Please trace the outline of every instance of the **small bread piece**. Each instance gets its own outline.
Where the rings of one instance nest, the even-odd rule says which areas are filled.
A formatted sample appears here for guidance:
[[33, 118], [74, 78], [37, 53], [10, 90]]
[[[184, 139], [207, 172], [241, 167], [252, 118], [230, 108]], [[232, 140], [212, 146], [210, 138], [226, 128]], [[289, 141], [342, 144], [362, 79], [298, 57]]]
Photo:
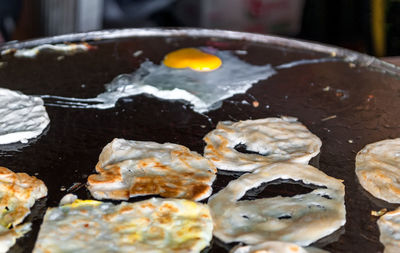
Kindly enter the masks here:
[[191, 151], [187, 148], [180, 145], [169, 143], [160, 144], [153, 142], [130, 141], [122, 139], [114, 139], [111, 143], [107, 144], [100, 155], [96, 170], [99, 174], [90, 175], [88, 179], [88, 188], [93, 196], [97, 199], [114, 199], [125, 200], [135, 196], [148, 195], [159, 195], [163, 197], [183, 198], [193, 200], [200, 200], [208, 197], [212, 191], [211, 185], [215, 179], [216, 168], [212, 163], [197, 153]]
[[53, 52], [58, 53], [62, 55], [72, 55], [76, 53], [85, 52], [93, 48], [93, 47], [88, 44], [84, 42], [82, 43], [57, 44], [51, 45], [53, 44], [43, 44], [32, 48], [26, 49], [17, 49], [3, 50], [1, 53], [2, 55], [14, 52], [14, 56], [18, 58], [34, 58], [39, 54], [42, 52]]
[[400, 208], [393, 211], [388, 212], [379, 218], [377, 222], [380, 232], [380, 242], [385, 246], [384, 253], [398, 253], [400, 248]]
[[[315, 156], [320, 152], [321, 140], [293, 117], [282, 117], [280, 118], [269, 118], [253, 120], [240, 121], [235, 123], [230, 121], [219, 122], [216, 129], [207, 134], [203, 139], [207, 144], [204, 150], [204, 156], [212, 161], [218, 169], [234, 171], [252, 171], [261, 165], [269, 164], [277, 162], [291, 162], [307, 164], [311, 158]], [[260, 154], [251, 154], [238, 152], [235, 148], [239, 144], [246, 145], [248, 151], [256, 152]]]
[[[227, 187], [211, 197], [208, 202], [214, 222], [214, 235], [226, 243], [235, 242], [243, 242], [247, 244], [256, 244], [271, 240], [286, 241], [305, 246], [335, 231], [345, 224], [344, 187], [340, 180], [328, 176], [318, 169], [308, 165], [289, 163], [276, 163], [271, 165], [261, 167], [252, 173], [244, 174], [236, 180], [230, 182]], [[278, 197], [238, 201], [245, 195], [247, 191], [260, 185], [278, 179], [291, 179], [297, 181], [301, 180], [306, 184], [313, 184], [324, 188], [316, 189], [309, 193], [288, 197]]]
[[170, 199], [152, 198], [148, 200], [132, 203], [123, 202], [119, 205], [91, 200], [75, 200], [73, 203], [54, 208], [49, 208], [45, 215], [33, 253], [62, 252], [102, 252], [106, 253], [113, 252], [150, 252], [154, 253], [163, 252], [199, 252], [204, 248], [208, 246], [212, 238], [212, 219], [207, 205], [181, 199]]
[[328, 253], [328, 251], [323, 250], [316, 248], [311, 247], [303, 248], [299, 246], [296, 244], [286, 242], [278, 241], [268, 241], [263, 243], [255, 245], [239, 246], [234, 248], [229, 252], [232, 253]]
[[6, 252], [10, 247], [14, 245], [17, 238], [22, 236], [25, 233], [30, 230], [30, 223], [19, 225], [30, 212], [30, 209], [34, 204], [37, 199], [47, 196], [47, 189], [42, 181], [32, 176], [30, 176], [25, 173], [15, 173], [4, 167], [0, 167], [0, 208], [1, 212], [0, 217], [0, 252]]
[[392, 139], [384, 140], [366, 145], [362, 150], [358, 152], [356, 158], [355, 170], [359, 181], [363, 188], [377, 198], [384, 200], [391, 203], [400, 203], [400, 138]]
[[48, 115], [44, 106], [44, 102], [40, 97], [28, 96], [16, 91], [0, 88], [0, 144], [6, 144], [18, 142], [26, 142], [30, 139], [38, 136], [43, 132], [50, 122]]
[[14, 228], [10, 229], [6, 232], [3, 232], [4, 228], [1, 228], [0, 235], [0, 252], [3, 253], [7, 252], [16, 242], [17, 239], [23, 236], [23, 235], [31, 230], [31, 223], [23, 223], [25, 224], [21, 224]]

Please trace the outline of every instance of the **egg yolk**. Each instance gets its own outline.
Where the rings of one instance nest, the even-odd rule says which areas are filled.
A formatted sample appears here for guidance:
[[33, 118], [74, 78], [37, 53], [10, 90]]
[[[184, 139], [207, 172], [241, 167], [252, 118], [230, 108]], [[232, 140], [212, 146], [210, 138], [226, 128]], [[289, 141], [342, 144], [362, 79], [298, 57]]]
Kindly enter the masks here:
[[75, 201], [70, 204], [64, 205], [65, 206], [71, 207], [72, 208], [76, 208], [82, 206], [96, 206], [101, 204], [103, 202], [92, 200], [84, 200], [76, 199]]
[[222, 63], [221, 59], [214, 55], [206, 53], [194, 48], [184, 48], [171, 52], [166, 55], [163, 62], [165, 66], [172, 68], [176, 68], [180, 69], [184, 68], [188, 68], [192, 69], [196, 71], [211, 71], [215, 70], [220, 67]]

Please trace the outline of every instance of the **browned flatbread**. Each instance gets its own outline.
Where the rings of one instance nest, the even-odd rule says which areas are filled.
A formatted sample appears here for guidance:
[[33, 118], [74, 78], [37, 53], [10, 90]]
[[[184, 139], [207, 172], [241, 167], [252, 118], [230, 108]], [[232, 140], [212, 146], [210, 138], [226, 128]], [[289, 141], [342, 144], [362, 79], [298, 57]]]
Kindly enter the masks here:
[[356, 174], [361, 185], [365, 189], [374, 196], [376, 197], [392, 203], [400, 203], [400, 138], [392, 139], [384, 140], [367, 145], [356, 155]]
[[[331, 177], [314, 167], [307, 165], [291, 163], [276, 163], [261, 167], [252, 173], [245, 174], [235, 180], [229, 182], [228, 186], [209, 198], [208, 202], [214, 222], [214, 229], [213, 234], [225, 243], [238, 242], [243, 242], [247, 244], [258, 244], [270, 240], [274, 240], [292, 242], [302, 246], [306, 246], [332, 233], [345, 224], [346, 220], [346, 212], [344, 202], [345, 189], [343, 183], [338, 179]], [[253, 200], [240, 200], [248, 190], [278, 179], [290, 179], [323, 187], [316, 189], [309, 193], [287, 197], [278, 196]]]
[[153, 142], [149, 142], [129, 141], [121, 139], [115, 139], [105, 147], [100, 155], [96, 170], [99, 174], [90, 175], [88, 179], [89, 189], [92, 195], [97, 199], [128, 199], [131, 197], [145, 195], [159, 195], [164, 197], [179, 198], [183, 198], [193, 200], [200, 200], [209, 196], [212, 190], [211, 186], [216, 176], [216, 168], [212, 163], [197, 153], [191, 151], [187, 148], [180, 145], [169, 143], [160, 144]]
[[385, 246], [384, 253], [396, 253], [400, 251], [400, 208], [395, 210], [387, 213], [380, 217], [377, 223], [379, 228], [380, 234], [380, 242]]
[[8, 169], [0, 166], [0, 208], [1, 212], [0, 219], [0, 252], [5, 252], [15, 243], [16, 239], [25, 233], [30, 230], [30, 224], [27, 223], [20, 225], [24, 218], [30, 213], [30, 209], [34, 204], [36, 200], [47, 195], [47, 189], [43, 182], [35, 177], [29, 175], [25, 173], [15, 173]]
[[266, 241], [264, 242], [256, 245], [238, 246], [234, 248], [229, 252], [232, 253], [330, 253], [327, 251], [316, 248], [312, 247], [303, 248], [293, 243], [284, 242], [280, 241]]
[[[219, 122], [216, 128], [205, 136], [204, 140], [207, 144], [204, 150], [204, 156], [212, 161], [219, 170], [240, 171], [253, 171], [261, 166], [278, 162], [290, 162], [307, 164], [312, 157], [318, 155], [322, 144], [320, 139], [309, 131], [305, 126], [292, 117], [282, 117], [280, 118], [268, 118], [235, 122], [227, 121]], [[247, 150], [253, 152], [253, 154], [237, 152], [234, 147], [241, 144], [247, 146]]]
[[212, 221], [208, 206], [204, 204], [182, 199], [151, 198], [151, 199], [133, 203], [123, 202], [117, 205], [110, 203], [91, 200], [82, 200], [76, 199], [71, 203], [66, 203], [59, 207], [47, 209], [33, 252], [35, 253], [88, 252], [107, 253], [111, 252], [116, 253], [146, 252], [157, 253], [166, 252], [189, 253], [199, 252], [210, 244], [212, 237]]

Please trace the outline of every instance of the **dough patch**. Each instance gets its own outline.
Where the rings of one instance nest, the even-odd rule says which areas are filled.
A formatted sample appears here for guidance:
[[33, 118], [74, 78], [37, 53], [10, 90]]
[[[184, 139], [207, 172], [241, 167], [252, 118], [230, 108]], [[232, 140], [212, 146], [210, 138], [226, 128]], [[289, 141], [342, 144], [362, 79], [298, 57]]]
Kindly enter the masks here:
[[276, 241], [268, 241], [263, 243], [255, 245], [251, 245], [243, 246], [236, 247], [229, 252], [232, 253], [328, 253], [327, 251], [311, 247], [305, 248], [303, 248], [295, 244], [286, 242]]
[[400, 208], [387, 213], [380, 217], [378, 221], [377, 221], [380, 232], [380, 242], [385, 246], [384, 253], [395, 253], [399, 252], [400, 246]]
[[24, 95], [22, 93], [6, 89], [0, 88], [0, 144], [6, 144], [18, 142], [25, 142], [40, 135], [48, 125], [50, 121], [42, 99], [38, 97]]
[[356, 174], [362, 187], [374, 196], [391, 203], [400, 203], [400, 138], [394, 139], [385, 140], [366, 145], [361, 151], [359, 151], [356, 157]]
[[17, 239], [30, 230], [30, 223], [21, 224], [24, 218], [30, 213], [30, 209], [34, 204], [37, 199], [47, 196], [47, 189], [42, 181], [32, 176], [32, 177], [24, 173], [15, 173], [4, 167], [0, 167], [0, 208], [1, 212], [0, 217], [0, 252], [5, 252], [14, 245]]
[[[218, 169], [234, 171], [252, 171], [262, 165], [278, 162], [291, 162], [307, 164], [311, 158], [315, 156], [320, 152], [321, 140], [311, 132], [295, 118], [286, 117], [280, 118], [269, 118], [253, 120], [240, 121], [235, 123], [230, 121], [219, 122], [216, 128], [205, 136], [204, 140], [207, 144], [204, 151], [204, 156], [212, 161]], [[235, 149], [239, 145], [245, 145], [248, 151], [259, 154], [244, 153], [240, 152]]]
[[58, 252], [150, 252], [154, 253], [163, 252], [199, 252], [204, 248], [208, 246], [212, 238], [212, 221], [207, 205], [202, 204], [187, 200], [177, 199], [161, 199], [153, 198], [148, 200], [132, 203], [123, 202], [118, 205], [90, 200], [75, 200], [73, 203], [54, 208], [49, 208], [45, 215], [33, 253]]
[[194, 200], [200, 200], [208, 197], [212, 191], [211, 185], [215, 179], [216, 168], [212, 163], [197, 153], [191, 151], [187, 148], [180, 145], [169, 143], [160, 144], [152, 142], [129, 141], [122, 139], [115, 139], [105, 147], [100, 155], [96, 170], [99, 174], [90, 175], [88, 179], [89, 189], [92, 195], [97, 199], [128, 199], [131, 197], [145, 195], [159, 195], [163, 197], [183, 198]]
[[65, 55], [72, 55], [76, 53], [83, 52], [85, 52], [89, 50], [93, 47], [86, 43], [81, 43], [77, 44], [75, 43], [72, 43], [68, 44], [54, 44], [56, 45], [49, 44], [45, 44], [37, 46], [32, 48], [26, 49], [12, 49], [4, 50], [0, 53], [3, 55], [7, 54], [12, 53], [14, 52], [14, 56], [18, 58], [34, 58], [41, 52], [52, 52], [59, 53]]
[[[210, 207], [214, 222], [214, 235], [226, 243], [235, 242], [243, 242], [247, 244], [256, 244], [271, 240], [275, 240], [291, 242], [304, 246], [308, 245], [315, 241], [328, 235], [335, 231], [345, 224], [344, 187], [340, 180], [328, 176], [321, 171], [309, 165], [286, 163], [277, 163], [267, 166], [261, 167], [252, 173], [245, 174], [236, 180], [230, 182], [227, 187], [211, 197], [208, 203]], [[248, 190], [255, 188], [266, 182], [270, 182], [278, 179], [292, 179], [296, 181], [302, 181], [306, 184], [311, 184], [321, 187], [306, 194], [296, 195], [292, 197], [278, 197], [238, 201], [245, 195]]]

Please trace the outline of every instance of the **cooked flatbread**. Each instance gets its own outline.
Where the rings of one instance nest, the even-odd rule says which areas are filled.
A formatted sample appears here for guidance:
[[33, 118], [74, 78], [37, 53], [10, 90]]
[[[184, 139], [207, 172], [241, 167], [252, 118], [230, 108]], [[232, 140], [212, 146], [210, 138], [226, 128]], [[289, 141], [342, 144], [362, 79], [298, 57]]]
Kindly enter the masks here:
[[263, 243], [255, 245], [239, 246], [234, 248], [229, 252], [232, 253], [328, 253], [328, 251], [323, 250], [311, 247], [303, 248], [295, 244], [286, 242], [276, 241], [268, 241]]
[[94, 47], [84, 42], [82, 43], [59, 44], [43, 44], [32, 48], [26, 49], [9, 49], [1, 51], [1, 55], [9, 54], [10, 53], [14, 53], [14, 56], [18, 58], [35, 58], [39, 53], [44, 52], [51, 52], [58, 53], [64, 55], [72, 55], [76, 53], [83, 52], [85, 52], [89, 50]]
[[47, 195], [47, 189], [42, 181], [32, 176], [30, 176], [25, 173], [15, 173], [4, 167], [0, 167], [0, 208], [1, 212], [0, 217], [0, 252], [6, 252], [10, 247], [14, 245], [17, 238], [22, 236], [25, 233], [30, 230], [30, 223], [21, 224], [24, 218], [30, 213], [30, 209], [34, 204], [36, 200]]
[[6, 144], [18, 142], [25, 142], [40, 135], [47, 127], [50, 121], [48, 115], [44, 106], [43, 107], [44, 102], [40, 97], [28, 96], [16, 91], [0, 88], [0, 144]]
[[400, 248], [400, 208], [395, 210], [387, 213], [380, 217], [378, 221], [377, 221], [380, 232], [380, 242], [385, 246], [384, 253], [398, 253]]
[[[211, 197], [208, 202], [214, 222], [214, 235], [225, 243], [236, 242], [243, 242], [247, 244], [258, 244], [265, 241], [274, 240], [292, 242], [302, 246], [306, 246], [317, 240], [330, 234], [345, 224], [344, 187], [340, 180], [328, 176], [318, 169], [308, 165], [289, 163], [277, 163], [267, 166], [261, 167], [252, 173], [244, 174], [236, 180], [230, 182], [227, 187]], [[292, 197], [278, 197], [238, 201], [245, 195], [247, 191], [260, 185], [278, 179], [290, 179], [322, 187], [306, 194], [296, 195]]]
[[385, 140], [366, 145], [356, 156], [356, 167], [355, 171], [359, 181], [363, 188], [376, 197], [391, 203], [400, 203], [400, 138], [394, 139]]
[[208, 246], [212, 238], [212, 220], [207, 205], [181, 199], [167, 199], [153, 198], [148, 200], [132, 203], [123, 202], [119, 205], [91, 200], [75, 200], [73, 203], [54, 208], [49, 208], [45, 215], [33, 253], [62, 252], [102, 252], [106, 253], [115, 252], [150, 252], [154, 253], [163, 252], [199, 252], [204, 248]]
[[[219, 122], [216, 128], [205, 136], [204, 140], [207, 144], [204, 150], [204, 156], [212, 161], [218, 169], [234, 171], [252, 171], [261, 165], [269, 164], [277, 162], [291, 162], [307, 164], [311, 158], [315, 156], [320, 152], [321, 140], [311, 132], [295, 118], [289, 117], [283, 117], [281, 118], [269, 118], [253, 120], [240, 121], [235, 123], [230, 121]], [[234, 149], [238, 145], [245, 145], [249, 151], [254, 153], [243, 153]]]
[[88, 179], [88, 188], [93, 196], [97, 199], [120, 199], [125, 200], [135, 196], [148, 195], [159, 195], [164, 197], [183, 198], [193, 200], [200, 200], [208, 197], [212, 191], [211, 185], [215, 179], [216, 168], [212, 163], [197, 153], [191, 151], [187, 148], [180, 145], [169, 143], [160, 144], [153, 142], [130, 141], [122, 139], [114, 139], [111, 143], [107, 144], [100, 155], [96, 170], [99, 174], [90, 175]]

